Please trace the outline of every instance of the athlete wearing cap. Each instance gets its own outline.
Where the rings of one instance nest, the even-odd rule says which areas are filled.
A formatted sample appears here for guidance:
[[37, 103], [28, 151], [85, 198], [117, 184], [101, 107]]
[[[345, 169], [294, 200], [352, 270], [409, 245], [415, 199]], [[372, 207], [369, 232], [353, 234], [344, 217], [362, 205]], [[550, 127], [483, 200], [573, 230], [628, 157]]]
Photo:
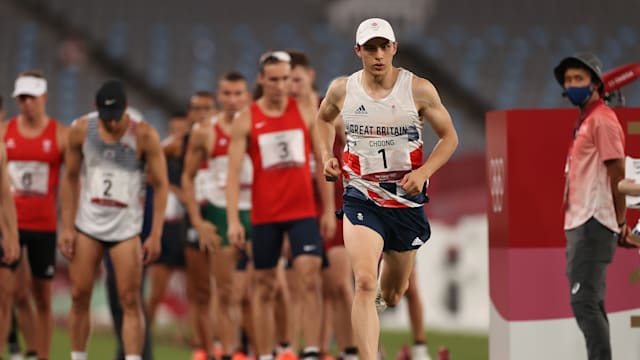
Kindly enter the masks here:
[[[391, 25], [385, 19], [371, 18], [362, 22], [357, 28], [355, 52], [362, 61], [363, 69], [346, 78], [333, 81], [321, 105], [317, 119], [323, 141], [323, 156], [326, 179], [335, 180], [342, 173], [345, 185], [343, 230], [345, 245], [355, 277], [355, 295], [352, 310], [352, 324], [359, 351], [363, 359], [374, 359], [377, 355], [379, 335], [379, 324], [375, 303], [376, 298], [378, 261], [383, 250], [385, 262], [380, 281], [382, 296], [387, 305], [396, 305], [407, 288], [417, 249], [430, 238], [430, 228], [422, 206], [427, 200], [426, 189], [429, 178], [448, 161], [458, 144], [458, 138], [449, 115], [432, 83], [404, 69], [395, 67], [391, 61], [399, 48]], [[340, 114], [344, 120], [347, 138], [342, 169], [332, 150], [335, 134], [334, 121]], [[423, 163], [422, 127], [426, 119], [439, 140], [427, 160]]]
[[[324, 210], [318, 227], [311, 177], [309, 170], [309, 152], [314, 138], [314, 152], [318, 156], [317, 137], [313, 120], [316, 110], [311, 106], [298, 103], [289, 97], [291, 68], [290, 57], [286, 52], [278, 51], [265, 53], [260, 60], [260, 71], [258, 79], [264, 94], [247, 109], [241, 112], [232, 126], [229, 150], [229, 171], [227, 181], [227, 199], [228, 235], [231, 242], [239, 246], [244, 245], [245, 231], [239, 218], [240, 177], [244, 156], [248, 151], [253, 164], [251, 228], [253, 262], [255, 268], [253, 302], [256, 333], [257, 353], [261, 360], [271, 359], [274, 342], [274, 325], [273, 321], [276, 279], [276, 267], [280, 258], [284, 233], [288, 234], [293, 256], [293, 266], [299, 277], [303, 318], [303, 332], [306, 346], [302, 358], [317, 358], [320, 344], [320, 272], [322, 249], [321, 231], [329, 235], [335, 231], [335, 217], [331, 185], [321, 181]], [[322, 176], [320, 166], [317, 173]]]
[[574, 140], [568, 152], [565, 170], [565, 205], [564, 228], [567, 241], [567, 272], [571, 306], [578, 325], [584, 334], [589, 359], [612, 359], [608, 322], [604, 304], [606, 283], [606, 272], [615, 252], [616, 240], [623, 246], [633, 246], [629, 241], [629, 229], [626, 223], [626, 212], [625, 195], [618, 190], [618, 182], [624, 178], [625, 170], [624, 133], [616, 115], [603, 101], [602, 63], [591, 53], [580, 53], [563, 59], [554, 69], [555, 78], [564, 90], [562, 94], [581, 110], [574, 132]]
[[[69, 273], [71, 282], [72, 304], [69, 317], [71, 342], [71, 360], [85, 360], [87, 356], [86, 349], [90, 331], [90, 320], [89, 307], [93, 285], [99, 265], [105, 253], [109, 253], [113, 264], [123, 315], [122, 333], [126, 360], [140, 360], [144, 336], [144, 323], [140, 293], [143, 262], [147, 264], [156, 259], [160, 252], [160, 239], [167, 197], [168, 185], [165, 160], [157, 133], [151, 126], [143, 121], [134, 119], [126, 112], [127, 102], [123, 84], [117, 81], [108, 81], [102, 85], [96, 95], [97, 115], [83, 117], [75, 120], [71, 127], [66, 158], [66, 169], [61, 188], [61, 199], [65, 205], [62, 209], [62, 232], [59, 239], [60, 250], [69, 260]], [[153, 188], [153, 218], [150, 235], [142, 245], [139, 236], [142, 228], [145, 181]], [[79, 181], [82, 170], [83, 182]]]
[[27, 355], [45, 359], [49, 356], [53, 321], [51, 307], [52, 281], [55, 270], [55, 250], [56, 246], [58, 181], [60, 168], [64, 158], [68, 128], [46, 114], [47, 82], [43, 73], [37, 70], [30, 70], [20, 74], [16, 79], [13, 94], [17, 104], [20, 114], [0, 126], [1, 131], [6, 147], [11, 189], [16, 205], [21, 245], [24, 249], [30, 272], [27, 268], [27, 261], [21, 261], [16, 274], [18, 283], [33, 285], [16, 288], [15, 303], [18, 315], [19, 327], [26, 340]]

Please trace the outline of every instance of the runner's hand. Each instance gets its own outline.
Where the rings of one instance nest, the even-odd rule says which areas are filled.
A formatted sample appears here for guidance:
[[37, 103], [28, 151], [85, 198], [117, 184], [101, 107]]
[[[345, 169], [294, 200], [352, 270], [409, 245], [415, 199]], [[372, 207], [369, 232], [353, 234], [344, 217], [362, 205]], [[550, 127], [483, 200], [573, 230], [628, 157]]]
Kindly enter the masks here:
[[246, 243], [245, 232], [244, 228], [240, 222], [228, 222], [228, 231], [227, 235], [228, 235], [229, 242], [235, 246], [239, 249], [243, 249], [246, 247]]
[[77, 231], [73, 230], [63, 230], [60, 235], [58, 239], [58, 246], [61, 252], [68, 260], [72, 260], [74, 256], [75, 250], [75, 244], [77, 236]]
[[399, 184], [406, 194], [410, 196], [415, 196], [421, 193], [424, 187], [426, 180], [422, 175], [415, 171], [411, 171], [405, 175], [402, 179]]
[[143, 257], [144, 264], [148, 265], [156, 260], [160, 256], [161, 252], [161, 240], [160, 236], [152, 235], [147, 237], [142, 245]]
[[210, 252], [214, 253], [221, 243], [221, 239], [217, 232], [217, 227], [208, 221], [203, 220], [194, 226], [198, 234], [199, 238], [199, 243], [200, 251]]
[[0, 246], [2, 246], [3, 253], [2, 262], [10, 265], [14, 263], [19, 259], [20, 255], [20, 247], [18, 238], [8, 237], [4, 237], [0, 242]]
[[331, 158], [324, 162], [324, 172], [325, 180], [331, 182], [336, 182], [341, 172], [340, 167], [340, 165], [338, 159], [334, 157], [331, 157]]
[[335, 237], [336, 233], [336, 216], [334, 212], [323, 212], [320, 218], [320, 231], [322, 239], [326, 242], [331, 241]]
[[629, 228], [627, 224], [624, 224], [620, 229], [620, 233], [618, 239], [618, 245], [625, 248], [635, 248], [640, 247], [640, 238], [632, 233]]

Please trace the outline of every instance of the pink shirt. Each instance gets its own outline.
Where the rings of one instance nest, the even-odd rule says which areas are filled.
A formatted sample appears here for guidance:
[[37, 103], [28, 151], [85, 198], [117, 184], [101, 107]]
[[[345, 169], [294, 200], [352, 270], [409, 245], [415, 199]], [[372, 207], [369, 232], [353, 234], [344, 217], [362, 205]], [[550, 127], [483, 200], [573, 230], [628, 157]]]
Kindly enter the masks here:
[[608, 228], [615, 232], [619, 232], [611, 189], [610, 181], [604, 161], [615, 159], [624, 159], [624, 133], [615, 113], [601, 100], [588, 104], [583, 114], [584, 119], [581, 123], [569, 152], [567, 160], [567, 172], [566, 176], [567, 188], [564, 230], [573, 229], [583, 224], [592, 217]]

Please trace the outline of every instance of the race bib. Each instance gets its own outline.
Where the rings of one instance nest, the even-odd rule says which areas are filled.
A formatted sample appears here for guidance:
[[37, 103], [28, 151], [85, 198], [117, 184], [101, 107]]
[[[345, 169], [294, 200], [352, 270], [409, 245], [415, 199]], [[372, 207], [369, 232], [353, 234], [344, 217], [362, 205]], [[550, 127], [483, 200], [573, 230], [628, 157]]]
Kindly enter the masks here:
[[[216, 188], [224, 190], [226, 188], [228, 173], [228, 163], [229, 157], [225, 155], [217, 156], [209, 160], [209, 168], [211, 175], [211, 179], [212, 183]], [[240, 183], [242, 187], [249, 186], [253, 183], [253, 168], [251, 158], [247, 155], [245, 155], [242, 164], [240, 178]]]
[[395, 136], [393, 137], [384, 137], [360, 139], [355, 144], [355, 153], [359, 156], [360, 171], [361, 177], [370, 181], [383, 182], [388, 182], [400, 180], [404, 175], [412, 169], [409, 144], [408, 146], [408, 136]]
[[8, 161], [8, 171], [10, 179], [11, 191], [20, 195], [43, 196], [48, 193], [49, 167], [49, 163], [34, 161]]
[[116, 169], [104, 169], [97, 168], [92, 169], [89, 183], [90, 189], [91, 202], [97, 204], [105, 206], [120, 207], [124, 208], [129, 206], [130, 201], [134, 200], [129, 194], [128, 190], [131, 185], [131, 176], [126, 172]]
[[258, 140], [258, 144], [260, 149], [261, 159], [263, 169], [287, 168], [292, 167], [299, 167], [304, 165], [305, 161], [304, 132], [300, 129], [268, 133], [259, 135]]

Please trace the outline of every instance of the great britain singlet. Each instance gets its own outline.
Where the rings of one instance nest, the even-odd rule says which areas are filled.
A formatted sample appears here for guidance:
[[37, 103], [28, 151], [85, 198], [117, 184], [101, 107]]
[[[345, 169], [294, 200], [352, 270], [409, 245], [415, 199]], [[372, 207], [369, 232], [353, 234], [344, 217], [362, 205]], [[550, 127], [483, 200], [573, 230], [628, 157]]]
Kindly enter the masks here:
[[144, 161], [137, 158], [137, 146], [136, 135], [138, 127], [141, 121], [130, 117], [129, 127], [121, 138], [113, 143], [105, 143], [99, 136], [98, 118], [92, 115], [88, 120], [86, 136], [82, 149], [83, 153], [82, 174], [83, 179], [80, 196], [79, 206], [75, 224], [80, 231], [96, 239], [104, 241], [122, 241], [130, 238], [140, 233], [142, 228], [144, 196]]
[[414, 197], [409, 197], [398, 184], [404, 175], [422, 165], [423, 147], [422, 134], [423, 122], [418, 113], [413, 99], [412, 86], [413, 74], [401, 68], [393, 88], [388, 96], [382, 99], [373, 99], [365, 91], [362, 85], [362, 70], [351, 75], [347, 80], [345, 101], [341, 114], [345, 123], [347, 138], [347, 144], [343, 156], [344, 164], [342, 168], [344, 183], [348, 195], [372, 200], [381, 207], [398, 208], [422, 207], [426, 197], [424, 193]]
[[250, 107], [252, 121], [249, 145], [249, 153], [253, 162], [252, 209], [251, 216], [253, 224], [260, 224], [278, 222], [316, 217], [316, 211], [311, 176], [309, 169], [310, 137], [307, 127], [299, 111], [295, 100], [291, 97], [283, 114], [278, 117], [271, 117], [264, 114], [255, 102]]
[[[211, 187], [207, 195], [209, 203], [222, 208], [226, 208], [226, 188], [228, 172], [228, 149], [230, 141], [229, 135], [224, 132], [218, 122], [214, 122], [213, 127], [215, 135], [215, 141], [208, 162], [208, 168], [211, 179]], [[253, 180], [253, 168], [250, 156], [246, 155], [243, 160], [240, 178], [240, 192], [238, 208], [241, 210], [251, 210], [251, 188]]]
[[49, 119], [46, 127], [39, 136], [32, 138], [23, 137], [19, 132], [17, 118], [13, 118], [8, 122], [4, 138], [8, 160], [8, 174], [17, 212], [18, 228], [23, 230], [55, 232], [57, 227], [57, 199], [60, 168], [63, 158], [57, 142], [57, 120]]

